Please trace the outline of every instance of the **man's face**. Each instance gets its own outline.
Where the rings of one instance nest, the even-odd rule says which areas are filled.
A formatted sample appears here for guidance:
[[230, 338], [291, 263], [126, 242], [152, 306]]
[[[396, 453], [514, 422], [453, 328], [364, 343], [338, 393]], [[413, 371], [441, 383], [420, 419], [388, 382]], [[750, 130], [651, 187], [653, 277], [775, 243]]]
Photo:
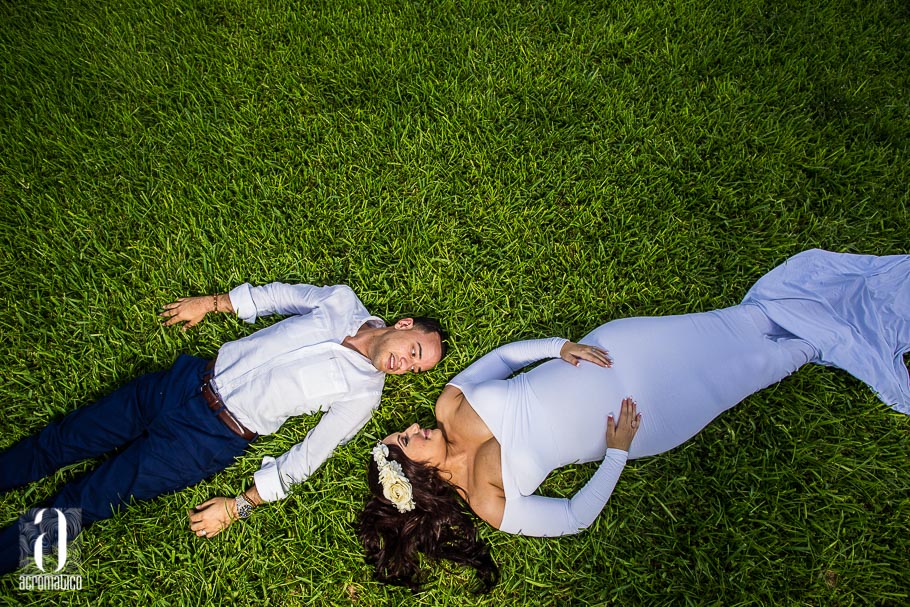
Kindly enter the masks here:
[[427, 333], [415, 327], [411, 318], [404, 318], [388, 328], [375, 339], [370, 354], [370, 360], [376, 369], [389, 374], [400, 374], [427, 371], [436, 365], [440, 360], [442, 351], [440, 338], [437, 333]]

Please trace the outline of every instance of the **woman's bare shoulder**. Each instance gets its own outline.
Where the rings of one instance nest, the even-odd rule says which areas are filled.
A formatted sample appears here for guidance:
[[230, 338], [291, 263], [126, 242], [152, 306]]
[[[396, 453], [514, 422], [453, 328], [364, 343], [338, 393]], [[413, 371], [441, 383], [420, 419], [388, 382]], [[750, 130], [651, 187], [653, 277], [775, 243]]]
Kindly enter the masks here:
[[482, 486], [476, 487], [470, 501], [470, 507], [476, 515], [495, 528], [499, 530], [504, 514], [506, 499], [502, 488], [491, 484], [483, 484]]
[[447, 384], [442, 391], [437, 399], [435, 410], [437, 419], [443, 419], [452, 417], [462, 405], [465, 399], [461, 390], [452, 384]]
[[470, 505], [473, 511], [481, 518], [498, 529], [504, 514], [505, 502], [505, 495], [503, 487], [501, 461], [501, 448], [496, 438], [491, 438], [478, 448], [473, 464], [473, 478]]

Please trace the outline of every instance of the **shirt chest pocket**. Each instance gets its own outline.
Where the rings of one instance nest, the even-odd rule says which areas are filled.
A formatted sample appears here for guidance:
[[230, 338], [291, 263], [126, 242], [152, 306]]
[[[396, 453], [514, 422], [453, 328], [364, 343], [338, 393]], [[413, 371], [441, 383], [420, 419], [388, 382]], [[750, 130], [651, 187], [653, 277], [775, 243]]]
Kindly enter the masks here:
[[330, 357], [317, 360], [310, 360], [297, 365], [293, 372], [295, 382], [306, 403], [305, 407], [311, 409], [324, 408], [333, 401], [348, 394], [350, 390], [349, 384], [343, 368], [343, 362], [336, 358]]

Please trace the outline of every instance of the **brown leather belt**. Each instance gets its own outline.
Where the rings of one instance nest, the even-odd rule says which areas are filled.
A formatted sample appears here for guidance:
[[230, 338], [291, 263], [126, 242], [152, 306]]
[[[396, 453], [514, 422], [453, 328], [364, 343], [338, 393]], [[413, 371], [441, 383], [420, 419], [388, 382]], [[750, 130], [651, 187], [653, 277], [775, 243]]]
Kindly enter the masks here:
[[248, 429], [241, 424], [227, 408], [218, 394], [211, 386], [211, 380], [214, 373], [215, 359], [207, 364], [205, 372], [203, 375], [203, 383], [201, 387], [201, 393], [208, 406], [225, 425], [229, 429], [235, 434], [250, 442], [259, 436], [258, 434]]

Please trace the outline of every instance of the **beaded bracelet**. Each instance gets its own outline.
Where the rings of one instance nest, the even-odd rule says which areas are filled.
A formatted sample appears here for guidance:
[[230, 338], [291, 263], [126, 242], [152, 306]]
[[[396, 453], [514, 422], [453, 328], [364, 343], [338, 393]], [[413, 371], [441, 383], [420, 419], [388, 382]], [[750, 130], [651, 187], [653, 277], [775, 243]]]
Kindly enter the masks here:
[[215, 313], [218, 313], [218, 296], [215, 294], [213, 294], [213, 298], [214, 310]]

